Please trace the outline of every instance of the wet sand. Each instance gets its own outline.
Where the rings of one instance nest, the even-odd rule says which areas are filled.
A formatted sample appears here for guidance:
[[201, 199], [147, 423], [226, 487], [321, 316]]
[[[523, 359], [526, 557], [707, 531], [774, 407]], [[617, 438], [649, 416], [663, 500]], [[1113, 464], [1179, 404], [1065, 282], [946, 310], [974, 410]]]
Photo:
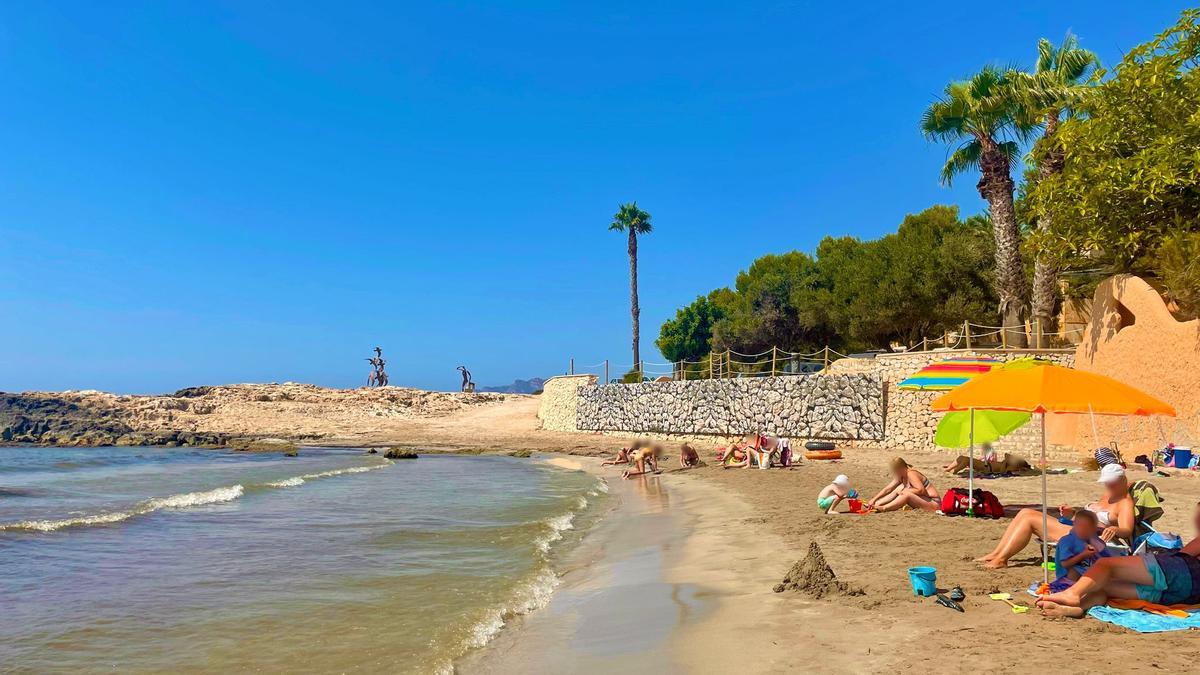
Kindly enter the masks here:
[[549, 672], [598, 673], [726, 672], [741, 667], [760, 673], [785, 666], [788, 655], [777, 639], [786, 604], [765, 585], [745, 583], [746, 570], [777, 569], [788, 564], [780, 540], [773, 535], [746, 528], [725, 516], [748, 508], [740, 499], [701, 481], [679, 480], [678, 473], [621, 480], [619, 470], [599, 467], [595, 459], [556, 459], [558, 466], [575, 466], [606, 475], [615, 506], [565, 563], [566, 572], [549, 606], [509, 626], [490, 646], [459, 664], [466, 673]]

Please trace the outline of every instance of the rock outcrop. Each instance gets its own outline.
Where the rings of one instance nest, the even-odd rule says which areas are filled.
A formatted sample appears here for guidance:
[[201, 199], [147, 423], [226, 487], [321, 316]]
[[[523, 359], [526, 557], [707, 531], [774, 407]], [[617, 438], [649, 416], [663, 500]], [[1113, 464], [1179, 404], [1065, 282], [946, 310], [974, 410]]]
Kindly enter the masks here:
[[502, 394], [467, 394], [434, 392], [396, 387], [345, 390], [324, 388], [305, 384], [286, 383], [190, 387], [164, 396], [130, 396], [91, 391], [0, 393], [0, 442], [64, 446], [145, 445], [209, 447], [231, 447], [268, 438], [279, 439], [293, 446], [296, 442], [353, 439], [361, 433], [404, 421], [449, 415], [471, 407], [491, 405], [511, 396]]

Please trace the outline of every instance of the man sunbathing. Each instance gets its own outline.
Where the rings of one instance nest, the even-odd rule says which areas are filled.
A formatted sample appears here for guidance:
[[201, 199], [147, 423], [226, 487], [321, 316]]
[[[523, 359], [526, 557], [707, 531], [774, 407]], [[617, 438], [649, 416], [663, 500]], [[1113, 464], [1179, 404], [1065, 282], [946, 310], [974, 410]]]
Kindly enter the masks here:
[[966, 456], [959, 455], [954, 462], [943, 466], [945, 471], [954, 474], [959, 474], [967, 471], [968, 467], [973, 467], [974, 472], [978, 474], [992, 474], [1017, 473], [1032, 471], [1032, 466], [1025, 458], [1005, 452], [1003, 459], [991, 461], [976, 459], [972, 460]]

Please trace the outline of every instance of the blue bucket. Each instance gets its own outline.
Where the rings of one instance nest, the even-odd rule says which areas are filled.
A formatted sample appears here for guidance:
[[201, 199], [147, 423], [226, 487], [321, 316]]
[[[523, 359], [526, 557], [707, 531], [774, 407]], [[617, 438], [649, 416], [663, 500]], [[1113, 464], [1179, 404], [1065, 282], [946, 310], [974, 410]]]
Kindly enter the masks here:
[[932, 567], [910, 567], [908, 571], [914, 594], [918, 596], [932, 596], [936, 594], [936, 569]]
[[1191, 450], [1186, 448], [1177, 448], [1173, 450], [1173, 466], [1177, 468], [1188, 468], [1190, 465], [1192, 454]]

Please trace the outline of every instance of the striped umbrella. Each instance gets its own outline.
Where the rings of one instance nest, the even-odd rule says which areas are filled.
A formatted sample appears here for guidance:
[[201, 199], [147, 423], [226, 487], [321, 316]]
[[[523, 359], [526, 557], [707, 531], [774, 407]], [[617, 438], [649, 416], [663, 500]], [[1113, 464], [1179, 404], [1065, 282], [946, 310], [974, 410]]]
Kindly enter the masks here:
[[1003, 363], [999, 360], [987, 358], [977, 358], [959, 357], [937, 362], [923, 368], [897, 385], [899, 389], [945, 391], [953, 389], [978, 376], [989, 372]]

